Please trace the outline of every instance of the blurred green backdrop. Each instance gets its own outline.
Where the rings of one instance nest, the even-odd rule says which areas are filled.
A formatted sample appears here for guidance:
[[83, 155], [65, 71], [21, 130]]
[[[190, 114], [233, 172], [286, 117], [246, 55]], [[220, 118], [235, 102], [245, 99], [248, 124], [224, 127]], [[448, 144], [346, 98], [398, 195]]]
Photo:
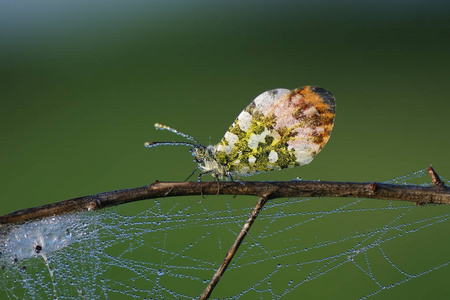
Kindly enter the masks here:
[[0, 2], [0, 97], [1, 165], [0, 214], [84, 195], [147, 184], [156, 180], [181, 181], [196, 167], [186, 147], [143, 148], [144, 141], [165, 141], [179, 138], [168, 132], [155, 131], [152, 124], [159, 122], [186, 132], [205, 144], [218, 142], [240, 111], [258, 94], [272, 88], [294, 88], [306, 85], [317, 85], [330, 90], [337, 98], [337, 116], [332, 138], [319, 156], [308, 166], [253, 176], [250, 180], [288, 180], [295, 178], [346, 181], [382, 181], [433, 165], [442, 176], [450, 177], [448, 121], [450, 62], [449, 54], [450, 8], [448, 1], [380, 1], [370, 4], [353, 1], [160, 1], [96, 1]]

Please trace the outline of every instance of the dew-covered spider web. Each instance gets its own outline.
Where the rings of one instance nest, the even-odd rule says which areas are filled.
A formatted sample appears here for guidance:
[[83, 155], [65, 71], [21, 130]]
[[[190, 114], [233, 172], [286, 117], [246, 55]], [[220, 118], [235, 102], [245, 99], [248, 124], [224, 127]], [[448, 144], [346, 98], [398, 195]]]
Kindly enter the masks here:
[[[77, 213], [29, 223], [17, 227], [1, 228], [0, 261], [0, 298], [25, 299], [196, 299], [208, 284], [256, 203], [256, 197], [209, 196], [204, 199], [200, 197], [184, 197], [150, 200], [140, 203], [146, 208], [138, 214], [130, 213], [134, 204], [93, 212]], [[264, 207], [211, 297], [223, 299], [291, 299], [330, 298], [337, 299], [394, 298], [392, 290], [400, 293], [417, 292], [417, 286], [427, 280], [440, 280], [444, 285], [450, 273], [449, 237], [450, 231], [449, 215], [450, 207], [442, 205], [416, 205], [412, 203], [367, 199], [341, 198], [294, 198], [270, 200]], [[400, 184], [417, 184], [428, 185], [430, 180], [425, 169], [388, 182]], [[439, 293], [449, 294], [450, 288], [443, 286]]]

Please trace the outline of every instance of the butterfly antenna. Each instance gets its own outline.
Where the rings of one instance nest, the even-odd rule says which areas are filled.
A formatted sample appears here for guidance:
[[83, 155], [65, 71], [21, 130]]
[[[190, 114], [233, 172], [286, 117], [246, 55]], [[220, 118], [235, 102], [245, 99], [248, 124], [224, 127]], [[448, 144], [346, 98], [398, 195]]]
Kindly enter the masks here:
[[148, 142], [144, 143], [144, 146], [148, 148], [150, 148], [160, 146], [176, 146], [180, 145], [192, 147], [193, 148], [198, 146], [198, 145], [193, 143], [187, 142], [178, 142], [175, 141], [171, 142]]
[[199, 144], [199, 142], [194, 138], [193, 137], [186, 134], [168, 126], [162, 124], [156, 123], [154, 125], [156, 129], [162, 130], [166, 130], [170, 131], [187, 139], [196, 143], [197, 144]]

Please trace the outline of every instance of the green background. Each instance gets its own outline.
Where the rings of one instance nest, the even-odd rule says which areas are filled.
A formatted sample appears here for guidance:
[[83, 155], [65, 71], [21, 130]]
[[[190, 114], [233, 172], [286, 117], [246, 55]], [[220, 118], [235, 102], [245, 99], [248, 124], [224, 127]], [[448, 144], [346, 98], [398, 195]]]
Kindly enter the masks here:
[[[330, 90], [338, 100], [335, 126], [329, 143], [311, 164], [303, 167], [252, 176], [250, 180], [288, 180], [298, 177], [308, 180], [363, 181], [382, 181], [425, 168], [431, 163], [442, 176], [450, 177], [448, 113], [450, 66], [450, 5], [444, 1], [397, 1], [362, 4], [358, 1], [169, 1], [135, 1], [131, 2], [97, 1], [0, 2], [0, 131], [1, 135], [0, 162], [0, 214], [84, 195], [148, 184], [156, 180], [181, 181], [196, 167], [186, 147], [143, 148], [144, 141], [183, 140], [168, 132], [154, 131], [154, 122], [166, 124], [191, 135], [204, 144], [217, 143], [242, 109], [261, 92], [275, 88], [294, 88], [306, 85], [317, 85]], [[136, 204], [137, 209], [146, 205]]]

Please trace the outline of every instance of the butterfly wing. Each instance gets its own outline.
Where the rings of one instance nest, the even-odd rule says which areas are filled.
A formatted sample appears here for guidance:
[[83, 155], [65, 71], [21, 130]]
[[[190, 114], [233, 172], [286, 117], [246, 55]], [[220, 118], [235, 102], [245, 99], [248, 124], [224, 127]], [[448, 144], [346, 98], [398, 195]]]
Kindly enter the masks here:
[[290, 91], [286, 89], [277, 89], [264, 92], [254, 99], [239, 115], [227, 131], [222, 139], [215, 147], [216, 158], [219, 163], [228, 167], [229, 171], [239, 175], [249, 175], [255, 173], [293, 167], [308, 164], [323, 147], [329, 139], [333, 127], [335, 115], [335, 98], [330, 92], [318, 87], [307, 86]]

